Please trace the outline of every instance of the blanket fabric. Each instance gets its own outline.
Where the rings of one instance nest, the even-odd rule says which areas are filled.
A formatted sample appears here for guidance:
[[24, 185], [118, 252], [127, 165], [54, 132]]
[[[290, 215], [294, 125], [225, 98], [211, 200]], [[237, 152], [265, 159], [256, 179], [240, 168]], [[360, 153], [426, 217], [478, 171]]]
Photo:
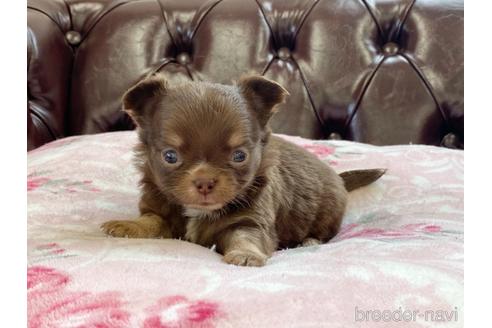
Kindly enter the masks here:
[[227, 266], [213, 250], [180, 240], [154, 239], [123, 239], [106, 237], [98, 228], [102, 222], [114, 219], [131, 219], [138, 215], [138, 175], [132, 163], [132, 147], [137, 141], [135, 132], [114, 132], [105, 134], [71, 137], [53, 142], [28, 153], [28, 266], [27, 287], [29, 327], [204, 327], [432, 327], [462, 327], [463, 320], [463, 152], [436, 147], [412, 145], [379, 147], [344, 141], [312, 141], [295, 137], [284, 137], [312, 152], [340, 172], [351, 169], [384, 167], [389, 169], [382, 179], [370, 186], [351, 192], [347, 210], [340, 233], [328, 244], [277, 251], [263, 268]]

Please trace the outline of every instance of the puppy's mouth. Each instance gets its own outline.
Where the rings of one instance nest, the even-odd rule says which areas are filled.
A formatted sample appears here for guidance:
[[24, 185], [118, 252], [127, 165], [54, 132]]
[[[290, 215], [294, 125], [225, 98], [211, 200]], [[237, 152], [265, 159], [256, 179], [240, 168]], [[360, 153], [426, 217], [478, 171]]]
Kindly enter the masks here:
[[217, 210], [223, 207], [225, 205], [221, 203], [207, 202], [199, 202], [201, 203], [187, 204], [186, 205], [187, 208], [200, 210], [211, 211]]
[[219, 209], [223, 207], [224, 203], [219, 201], [213, 197], [211, 197], [206, 195], [198, 198], [193, 201], [186, 204], [184, 205], [188, 208], [200, 210], [211, 211]]

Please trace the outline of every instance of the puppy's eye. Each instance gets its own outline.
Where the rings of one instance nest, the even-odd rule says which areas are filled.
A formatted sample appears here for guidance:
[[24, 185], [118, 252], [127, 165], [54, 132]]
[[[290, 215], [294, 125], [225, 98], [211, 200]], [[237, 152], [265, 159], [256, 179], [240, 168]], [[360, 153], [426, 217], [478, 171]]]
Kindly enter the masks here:
[[246, 154], [245, 152], [240, 150], [237, 150], [233, 152], [232, 156], [232, 160], [235, 162], [243, 162], [246, 158]]
[[163, 158], [167, 163], [171, 164], [175, 164], [178, 160], [178, 155], [176, 151], [174, 150], [167, 150], [163, 152]]

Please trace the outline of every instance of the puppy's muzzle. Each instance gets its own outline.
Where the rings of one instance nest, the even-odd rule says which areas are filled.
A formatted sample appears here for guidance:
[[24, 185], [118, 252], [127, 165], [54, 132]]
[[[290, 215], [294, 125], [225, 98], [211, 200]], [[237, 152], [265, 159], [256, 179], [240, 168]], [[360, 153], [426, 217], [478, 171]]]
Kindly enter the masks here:
[[217, 182], [217, 180], [216, 179], [198, 178], [192, 181], [199, 193], [205, 196], [208, 194], [210, 194], [213, 190]]

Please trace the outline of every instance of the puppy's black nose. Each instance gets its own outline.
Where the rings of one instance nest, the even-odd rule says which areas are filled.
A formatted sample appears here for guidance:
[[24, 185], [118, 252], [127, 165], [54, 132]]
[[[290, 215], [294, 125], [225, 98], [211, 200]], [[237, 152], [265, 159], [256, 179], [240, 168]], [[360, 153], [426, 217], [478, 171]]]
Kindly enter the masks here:
[[198, 178], [193, 181], [193, 183], [197, 189], [200, 194], [206, 195], [212, 191], [216, 183], [216, 179], [210, 179]]

